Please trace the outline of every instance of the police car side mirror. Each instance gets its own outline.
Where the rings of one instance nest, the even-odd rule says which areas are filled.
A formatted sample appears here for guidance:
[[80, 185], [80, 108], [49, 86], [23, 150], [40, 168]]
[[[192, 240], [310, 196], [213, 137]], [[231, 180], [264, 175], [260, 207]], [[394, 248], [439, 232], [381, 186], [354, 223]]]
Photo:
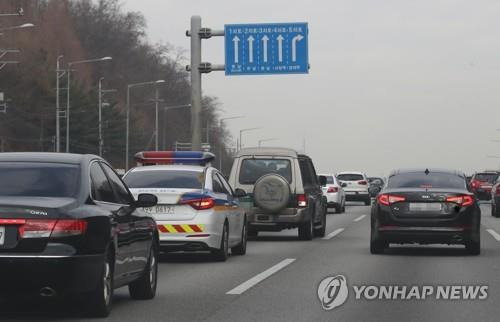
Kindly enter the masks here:
[[158, 202], [158, 200], [156, 196], [152, 194], [139, 194], [139, 195], [136, 202], [134, 204], [135, 207], [138, 208], [146, 208], [155, 206]]
[[234, 197], [241, 198], [247, 196], [247, 193], [243, 190], [239, 188], [237, 188], [234, 193]]

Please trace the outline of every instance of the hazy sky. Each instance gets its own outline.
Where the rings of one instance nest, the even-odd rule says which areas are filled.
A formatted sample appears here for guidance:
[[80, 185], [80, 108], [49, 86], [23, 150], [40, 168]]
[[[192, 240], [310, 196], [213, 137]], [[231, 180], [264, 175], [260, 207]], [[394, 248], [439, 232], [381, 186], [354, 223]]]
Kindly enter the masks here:
[[[309, 75], [253, 76], [226, 77], [222, 71], [202, 76], [204, 94], [218, 96], [226, 115], [245, 115], [244, 119], [227, 122], [235, 138], [241, 128], [262, 127], [259, 131], [245, 133], [243, 143], [247, 146], [257, 145], [259, 139], [279, 137], [268, 145], [291, 147], [300, 150], [305, 135], [307, 153], [313, 158], [318, 171], [364, 170], [370, 175], [382, 175], [397, 167], [451, 167], [469, 172], [479, 169], [500, 168], [500, 159], [490, 159], [486, 155], [500, 155], [500, 143], [490, 142], [500, 136], [500, 83], [500, 0], [346, 0], [312, 1], [266, 0], [125, 0], [125, 9], [143, 12], [147, 20], [150, 41], [167, 43], [189, 50], [189, 38], [184, 36], [192, 14], [201, 14], [204, 28], [223, 29], [224, 24], [268, 22], [309, 22], [309, 54], [311, 67]], [[222, 37], [203, 41], [203, 60], [214, 63], [224, 63], [224, 45]]]

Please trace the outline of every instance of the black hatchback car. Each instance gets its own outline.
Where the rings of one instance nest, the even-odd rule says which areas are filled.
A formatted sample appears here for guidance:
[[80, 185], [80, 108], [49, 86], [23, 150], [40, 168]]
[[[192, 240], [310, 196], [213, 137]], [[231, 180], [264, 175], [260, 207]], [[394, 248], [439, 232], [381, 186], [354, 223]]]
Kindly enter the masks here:
[[419, 169], [417, 170], [399, 170], [392, 173], [389, 177], [387, 184], [378, 196], [372, 208], [371, 217], [371, 231], [370, 250], [372, 254], [383, 253], [390, 243], [449, 244], [463, 244], [469, 253], [476, 255], [480, 253], [480, 208], [473, 193], [468, 191], [465, 176], [461, 173], [455, 171], [427, 169]]
[[154, 195], [142, 194], [136, 201], [109, 164], [97, 156], [53, 153], [1, 153], [0, 158], [0, 292], [9, 295], [13, 293], [35, 293], [45, 297], [78, 295], [91, 314], [97, 316], [108, 316], [111, 308], [113, 289], [128, 285], [132, 298], [149, 299], [155, 297], [157, 278], [158, 235], [155, 220], [140, 209], [156, 205], [157, 200]]

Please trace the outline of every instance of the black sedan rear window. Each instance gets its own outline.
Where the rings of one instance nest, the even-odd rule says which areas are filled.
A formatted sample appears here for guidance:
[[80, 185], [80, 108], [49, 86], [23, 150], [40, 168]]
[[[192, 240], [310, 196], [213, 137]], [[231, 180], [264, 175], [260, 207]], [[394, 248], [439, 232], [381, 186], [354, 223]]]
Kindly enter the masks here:
[[483, 182], [495, 183], [499, 176], [498, 174], [492, 173], [479, 173], [474, 176], [474, 180], [480, 181]]
[[439, 173], [437, 172], [425, 174], [424, 172], [419, 173], [401, 173], [390, 177], [387, 186], [389, 189], [400, 188], [424, 188], [429, 189], [433, 188], [442, 189], [466, 189], [465, 178], [451, 173]]
[[204, 173], [201, 171], [175, 170], [153, 170], [149, 171], [133, 171], [127, 174], [123, 179], [129, 188], [162, 188], [185, 189], [202, 189], [204, 178]]
[[78, 165], [53, 163], [7, 162], [2, 162], [0, 165], [0, 196], [31, 197], [74, 197], [78, 192], [80, 174], [80, 169]]

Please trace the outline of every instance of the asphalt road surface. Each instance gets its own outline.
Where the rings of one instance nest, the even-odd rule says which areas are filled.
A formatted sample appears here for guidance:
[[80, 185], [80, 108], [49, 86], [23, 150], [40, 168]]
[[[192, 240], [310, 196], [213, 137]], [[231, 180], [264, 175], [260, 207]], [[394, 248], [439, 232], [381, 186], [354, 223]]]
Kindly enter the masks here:
[[[310, 242], [298, 241], [296, 230], [262, 234], [250, 241], [247, 256], [231, 256], [226, 263], [212, 262], [208, 256], [201, 254], [174, 254], [163, 256], [159, 272], [159, 287], [156, 299], [149, 301], [134, 301], [129, 298], [127, 288], [116, 291], [113, 312], [107, 320], [124, 322], [129, 321], [370, 321], [439, 321], [498, 321], [500, 313], [500, 218], [491, 217], [489, 203], [482, 204], [482, 254], [478, 256], [466, 255], [464, 247], [443, 245], [417, 246], [393, 246], [385, 255], [371, 255], [369, 251], [369, 216], [370, 208], [353, 203], [348, 205], [346, 214], [329, 213], [327, 221], [327, 237]], [[327, 276], [346, 275], [349, 285], [488, 285], [488, 296], [487, 300], [438, 300], [434, 298], [423, 300], [357, 300], [350, 288], [348, 300], [341, 306], [329, 311], [323, 309], [317, 295], [318, 284]], [[85, 320], [81, 312], [62, 303], [23, 299], [0, 303], [0, 320], [18, 321], [49, 320]]]

